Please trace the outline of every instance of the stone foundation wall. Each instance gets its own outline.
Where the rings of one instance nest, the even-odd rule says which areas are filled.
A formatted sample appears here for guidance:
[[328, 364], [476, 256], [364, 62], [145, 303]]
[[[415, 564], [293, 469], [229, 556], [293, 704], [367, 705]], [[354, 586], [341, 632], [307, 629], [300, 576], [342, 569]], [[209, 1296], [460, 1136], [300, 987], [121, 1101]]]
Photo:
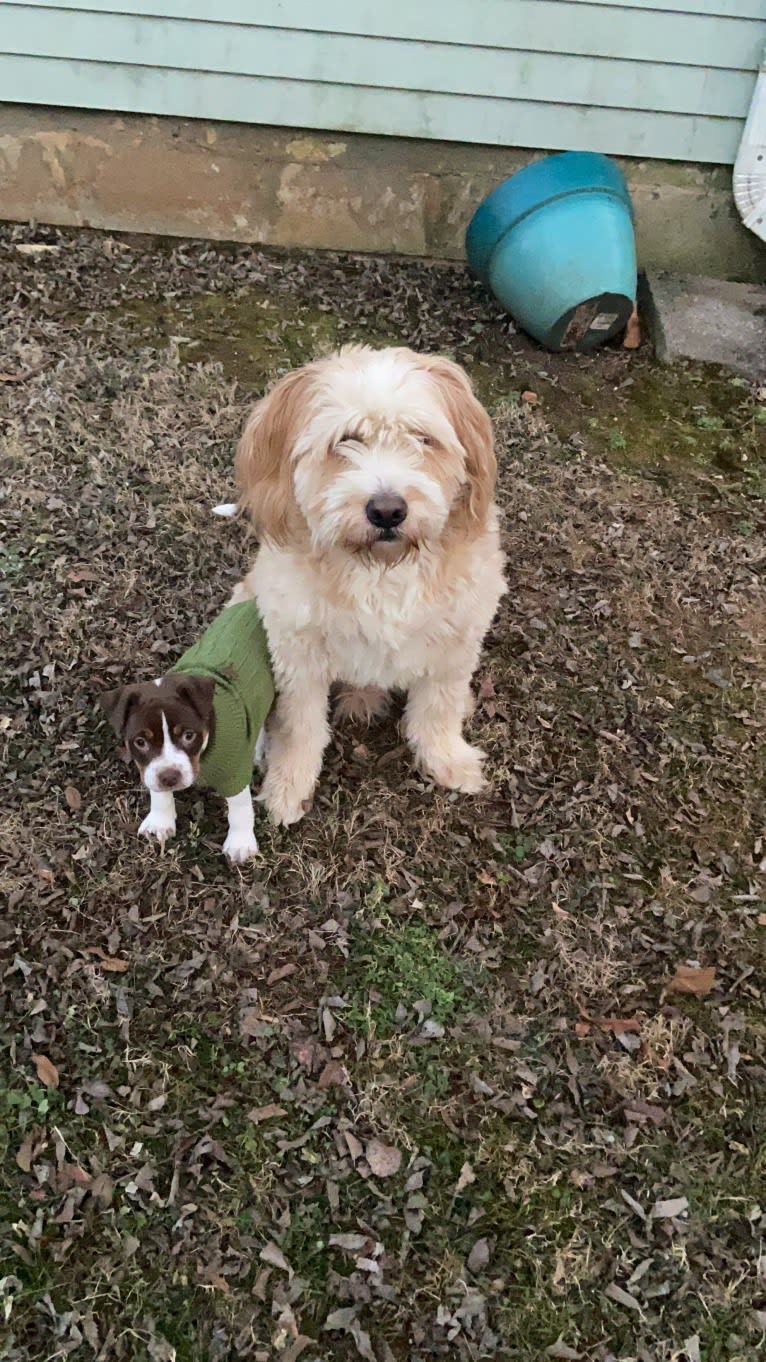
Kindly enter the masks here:
[[[0, 104], [0, 218], [136, 232], [350, 251], [388, 252], [462, 260], [464, 230], [476, 205], [492, 187], [540, 153], [432, 141], [287, 130], [258, 126]], [[635, 204], [640, 264], [755, 282], [766, 280], [766, 249], [739, 222], [731, 192], [731, 172], [726, 168], [627, 159], [622, 161]]]

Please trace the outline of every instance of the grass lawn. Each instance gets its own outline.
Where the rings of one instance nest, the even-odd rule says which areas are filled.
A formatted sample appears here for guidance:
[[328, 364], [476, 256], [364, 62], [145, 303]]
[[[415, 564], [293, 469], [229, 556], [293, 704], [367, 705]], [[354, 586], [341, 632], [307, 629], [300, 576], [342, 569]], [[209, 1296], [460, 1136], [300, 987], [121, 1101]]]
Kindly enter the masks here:
[[[756, 1362], [766, 1334], [765, 732], [766, 391], [713, 371], [657, 368], [646, 349], [581, 358], [548, 355], [524, 340], [461, 269], [409, 261], [332, 257], [17, 227], [0, 231], [3, 348], [0, 435], [2, 632], [1, 1003], [0, 1357], [13, 1362], [333, 1362], [559, 1358], [599, 1362]], [[399, 708], [370, 728], [336, 728], [313, 809], [296, 830], [258, 826], [263, 859], [239, 873], [222, 861], [223, 810], [196, 792], [179, 798], [179, 835], [163, 855], [135, 838], [145, 802], [93, 703], [100, 689], [157, 674], [219, 609], [254, 552], [243, 522], [216, 521], [209, 508], [232, 495], [232, 449], [247, 406], [279, 372], [347, 340], [442, 350], [466, 364], [496, 422], [509, 587], [480, 665], [472, 737], [489, 752], [490, 792], [480, 799], [448, 796], [416, 776], [398, 730]]]

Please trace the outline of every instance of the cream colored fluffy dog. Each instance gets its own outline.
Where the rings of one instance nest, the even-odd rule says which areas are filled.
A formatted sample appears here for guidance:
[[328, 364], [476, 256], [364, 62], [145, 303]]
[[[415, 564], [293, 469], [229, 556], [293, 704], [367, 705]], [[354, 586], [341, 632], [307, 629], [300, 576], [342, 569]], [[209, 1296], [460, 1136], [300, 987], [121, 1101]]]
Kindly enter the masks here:
[[242, 504], [249, 509], [262, 542], [253, 568], [234, 596], [254, 595], [268, 634], [278, 700], [269, 728], [267, 773], [260, 796], [276, 822], [287, 825], [297, 822], [310, 805], [329, 735], [328, 695], [334, 681], [347, 687], [341, 710], [368, 717], [382, 708], [389, 689], [407, 690], [406, 735], [420, 767], [442, 786], [469, 793], [481, 790], [483, 753], [463, 740], [462, 725], [471, 708], [470, 684], [484, 638], [505, 585], [493, 495], [496, 470], [491, 423], [462, 368], [449, 360], [400, 348], [379, 349], [350, 347], [286, 375], [251, 411], [235, 459]]

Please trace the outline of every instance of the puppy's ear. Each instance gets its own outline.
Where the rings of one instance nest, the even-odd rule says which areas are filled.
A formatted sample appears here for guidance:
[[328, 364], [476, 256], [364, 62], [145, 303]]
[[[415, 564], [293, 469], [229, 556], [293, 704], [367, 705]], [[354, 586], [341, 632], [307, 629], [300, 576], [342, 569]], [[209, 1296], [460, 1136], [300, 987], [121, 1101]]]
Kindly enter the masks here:
[[129, 713], [133, 705], [139, 697], [139, 688], [134, 685], [128, 685], [111, 690], [101, 694], [98, 698], [98, 703], [104, 712], [114, 730], [120, 738], [123, 734]]
[[173, 678], [178, 697], [192, 709], [204, 723], [208, 722], [213, 709], [213, 700], [215, 688], [214, 678], [200, 675], [180, 675]]
[[241, 494], [240, 503], [248, 509], [258, 532], [265, 538], [277, 543], [284, 543], [294, 537], [302, 521], [294, 496], [291, 456], [297, 440], [308, 419], [309, 400], [315, 379], [315, 366], [307, 365], [284, 376], [267, 395], [256, 404], [246, 422], [236, 453], [235, 472]]
[[497, 468], [492, 427], [489, 416], [475, 395], [469, 377], [459, 365], [441, 356], [419, 357], [437, 387], [449, 420], [465, 453], [466, 485], [464, 502], [458, 510], [458, 516], [463, 519], [465, 530], [469, 532], [481, 531], [485, 526], [494, 492]]

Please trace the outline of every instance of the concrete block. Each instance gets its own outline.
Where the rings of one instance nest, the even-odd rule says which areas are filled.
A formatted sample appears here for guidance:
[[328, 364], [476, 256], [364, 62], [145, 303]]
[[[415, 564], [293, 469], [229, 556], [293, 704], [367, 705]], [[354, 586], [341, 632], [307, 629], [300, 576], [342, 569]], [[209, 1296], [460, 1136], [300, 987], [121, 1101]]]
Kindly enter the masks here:
[[736, 283], [706, 277], [671, 273], [664, 271], [649, 271], [641, 280], [640, 296], [659, 360], [670, 363], [681, 358], [726, 366], [757, 381], [766, 375], [766, 286]]

